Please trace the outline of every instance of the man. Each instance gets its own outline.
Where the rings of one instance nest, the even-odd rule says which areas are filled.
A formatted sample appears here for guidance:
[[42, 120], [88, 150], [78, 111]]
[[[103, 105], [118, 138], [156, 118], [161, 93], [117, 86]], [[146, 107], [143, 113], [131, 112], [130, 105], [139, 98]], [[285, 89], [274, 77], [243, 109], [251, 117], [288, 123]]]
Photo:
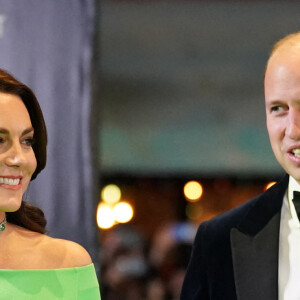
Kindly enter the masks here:
[[195, 240], [192, 254], [184, 282], [181, 295], [182, 300], [202, 299], [245, 300], [293, 300], [300, 299], [300, 225], [296, 210], [298, 205], [294, 196], [294, 191], [300, 191], [300, 32], [289, 35], [275, 44], [267, 64], [264, 83], [267, 126], [270, 142], [276, 158], [287, 174], [282, 180], [264, 193], [229, 211], [200, 225]]

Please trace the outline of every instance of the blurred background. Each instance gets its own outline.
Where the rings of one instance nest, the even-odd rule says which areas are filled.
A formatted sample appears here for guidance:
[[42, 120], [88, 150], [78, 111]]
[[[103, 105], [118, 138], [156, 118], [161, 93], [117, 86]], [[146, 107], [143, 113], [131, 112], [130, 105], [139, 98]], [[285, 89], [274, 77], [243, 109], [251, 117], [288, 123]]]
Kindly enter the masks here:
[[[96, 31], [94, 66], [97, 74], [95, 78], [94, 101], [98, 101], [100, 121], [98, 125], [99, 143], [98, 156], [99, 176], [101, 191], [98, 209], [98, 221], [100, 241], [101, 282], [104, 299], [178, 299], [196, 229], [200, 223], [235, 206], [264, 191], [268, 184], [281, 178], [283, 174], [272, 153], [265, 126], [263, 76], [266, 60], [274, 42], [288, 33], [300, 30], [297, 18], [300, 4], [294, 1], [112, 1], [101, 1], [99, 8], [100, 13]], [[118, 210], [118, 203], [124, 203], [131, 206]], [[124, 215], [124, 221], [118, 219], [117, 211]]]
[[46, 170], [31, 184], [27, 198], [46, 212], [49, 235], [73, 240], [83, 245], [90, 253], [96, 266], [103, 300], [173, 300], [178, 299], [196, 231], [200, 223], [232, 208], [259, 194], [283, 176], [283, 172], [275, 160], [269, 144], [265, 123], [263, 76], [266, 60], [274, 42], [289, 33], [299, 30], [299, 15], [300, 3], [296, 1], [190, 0], [163, 1], [157, 0], [62, 0], [58, 1], [12, 0], [0, 0], [0, 67], [7, 69], [35, 90], [43, 110], [49, 134], [48, 163]]

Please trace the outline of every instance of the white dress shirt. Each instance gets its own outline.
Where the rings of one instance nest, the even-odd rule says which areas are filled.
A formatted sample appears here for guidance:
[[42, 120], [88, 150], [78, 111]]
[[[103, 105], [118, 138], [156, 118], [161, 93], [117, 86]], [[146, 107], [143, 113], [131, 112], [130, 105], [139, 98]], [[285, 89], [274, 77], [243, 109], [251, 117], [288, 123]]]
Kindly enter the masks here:
[[300, 186], [294, 178], [290, 176], [289, 181], [288, 190], [284, 197], [281, 212], [279, 243], [278, 285], [279, 291], [279, 300], [300, 300], [300, 224], [294, 205], [292, 201], [293, 197], [293, 191], [300, 191]]

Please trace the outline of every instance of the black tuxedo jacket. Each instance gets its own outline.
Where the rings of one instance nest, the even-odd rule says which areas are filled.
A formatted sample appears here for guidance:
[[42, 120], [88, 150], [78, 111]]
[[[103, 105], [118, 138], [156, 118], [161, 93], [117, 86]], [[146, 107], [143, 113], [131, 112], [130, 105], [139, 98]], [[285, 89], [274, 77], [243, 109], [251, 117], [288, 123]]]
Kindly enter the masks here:
[[231, 210], [200, 225], [194, 242], [192, 254], [183, 285], [181, 296], [181, 300], [194, 300], [198, 299], [205, 300], [211, 299], [216, 300], [278, 300], [278, 257], [280, 214], [283, 199], [288, 183], [288, 174], [281, 181], [262, 194]]

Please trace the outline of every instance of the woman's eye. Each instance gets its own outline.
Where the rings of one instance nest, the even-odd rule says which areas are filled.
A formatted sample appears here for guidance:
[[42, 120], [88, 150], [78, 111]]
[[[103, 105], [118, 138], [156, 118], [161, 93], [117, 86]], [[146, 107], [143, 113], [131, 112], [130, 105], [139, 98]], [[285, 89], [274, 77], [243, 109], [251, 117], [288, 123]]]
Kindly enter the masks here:
[[24, 140], [23, 143], [24, 144], [27, 146], [31, 147], [34, 143], [34, 139], [32, 138], [28, 138]]

